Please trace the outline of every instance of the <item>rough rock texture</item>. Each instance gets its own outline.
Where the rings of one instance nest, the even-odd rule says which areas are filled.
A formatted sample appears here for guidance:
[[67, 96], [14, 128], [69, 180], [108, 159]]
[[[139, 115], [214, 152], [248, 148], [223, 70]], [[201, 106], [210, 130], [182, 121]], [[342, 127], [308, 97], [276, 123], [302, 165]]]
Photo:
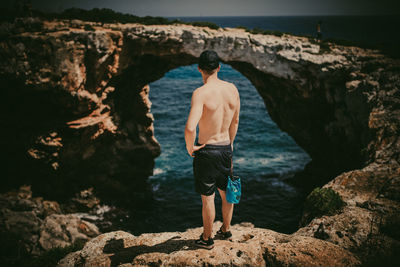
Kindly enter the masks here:
[[[72, 214], [61, 214], [60, 206], [57, 202], [44, 200], [39, 197], [32, 198], [32, 193], [29, 187], [25, 186], [14, 192], [10, 192], [0, 195], [0, 235], [14, 235], [22, 245], [25, 250], [31, 254], [36, 255], [40, 254], [44, 251], [57, 247], [65, 247], [80, 242], [84, 242], [100, 234], [98, 228], [92, 223], [83, 220]], [[2, 248], [6, 245], [2, 243]]]
[[[41, 195], [68, 197], [73, 193], [93, 185], [102, 192], [114, 192], [114, 197], [124, 191], [132, 192], [132, 188], [144, 188], [132, 184], [141, 183], [153, 172], [154, 158], [160, 154], [160, 148], [153, 135], [152, 118], [148, 96], [149, 89], [146, 83], [136, 81], [141, 74], [133, 69], [126, 72], [122, 71], [120, 59], [123, 42], [120, 32], [109, 31], [100, 33], [89, 32], [84, 33], [78, 28], [76, 34], [62, 28], [51, 33], [51, 24], [41, 29], [41, 33], [25, 32], [15, 35], [15, 31], [23, 30], [26, 25], [2, 23], [1, 28], [1, 57], [6, 59], [0, 66], [1, 88], [3, 99], [9, 99], [2, 105], [1, 120], [6, 130], [2, 132], [1, 143], [5, 153], [9, 156], [7, 161], [1, 163], [5, 171], [4, 189], [12, 188], [21, 183], [33, 184], [35, 192]], [[115, 88], [124, 88], [116, 92]]]
[[[334, 245], [354, 254], [365, 262], [387, 263], [393, 259], [398, 261], [399, 243], [400, 137], [399, 133], [400, 123], [400, 61], [382, 55], [377, 51], [329, 44], [323, 48], [306, 38], [293, 36], [253, 35], [239, 29], [213, 29], [183, 25], [167, 25], [147, 26], [136, 24], [97, 24], [78, 21], [36, 22], [35, 27], [30, 27], [33, 21], [20, 21], [13, 24], [5, 23], [0, 26], [0, 56], [1, 92], [4, 100], [0, 114], [5, 129], [2, 133], [2, 147], [9, 157], [5, 162], [5, 184], [10, 185], [27, 179], [34, 184], [45, 181], [39, 188], [45, 193], [56, 192], [54, 185], [63, 187], [95, 185], [95, 189], [116, 192], [138, 188], [131, 184], [142, 182], [152, 171], [155, 157], [160, 153], [160, 147], [154, 138], [147, 84], [160, 78], [168, 71], [179, 66], [196, 63], [197, 58], [204, 49], [214, 49], [225, 63], [232, 65], [252, 82], [264, 100], [269, 114], [279, 127], [290, 134], [298, 144], [310, 154], [312, 161], [293, 182], [313, 187], [317, 185], [331, 187], [344, 198], [346, 205], [337, 215], [316, 218], [288, 237], [291, 242], [279, 244], [275, 240], [277, 255], [264, 257], [289, 265], [292, 259], [286, 246], [300, 247], [302, 238], [308, 238], [310, 244]], [[92, 24], [94, 31], [86, 31], [83, 24]], [[310, 251], [316, 264], [320, 258]], [[354, 257], [343, 251], [343, 259]], [[301, 266], [300, 259], [291, 265]], [[336, 265], [332, 262], [325, 265]]]
[[[137, 237], [122, 231], [112, 232], [98, 236], [87, 243], [82, 250], [70, 254], [60, 261], [58, 266], [87, 266], [151, 266], [357, 266], [360, 262], [356, 257], [342, 248], [329, 242], [303, 236], [293, 236], [279, 233], [266, 229], [254, 228], [250, 223], [243, 223], [232, 227], [233, 235], [231, 240], [215, 240], [215, 247], [211, 250], [200, 249], [195, 246], [194, 242], [202, 232], [202, 228], [189, 229], [185, 232], [175, 232], [151, 234], [143, 234]], [[216, 222], [213, 229], [219, 229], [222, 223]]]
[[[196, 63], [197, 58], [204, 49], [215, 49], [225, 63], [230, 64], [246, 76], [255, 86], [264, 100], [269, 114], [281, 129], [289, 133], [301, 147], [305, 149], [313, 159], [304, 172], [312, 188], [317, 182], [322, 185], [343, 171], [361, 167], [376, 160], [384, 163], [389, 159], [399, 161], [398, 112], [398, 61], [383, 56], [376, 51], [333, 45], [322, 48], [305, 37], [250, 34], [241, 29], [227, 29], [213, 30], [203, 27], [168, 25], [147, 26], [136, 24], [105, 24], [101, 27], [93, 23], [77, 21], [64, 21], [42, 22], [31, 18], [10, 23], [2, 23], [0, 28], [2, 61], [0, 63], [1, 91], [7, 102], [2, 105], [1, 119], [9, 131], [3, 132], [2, 145], [10, 156], [4, 167], [8, 172], [7, 185], [13, 185], [19, 181], [34, 182], [46, 180], [39, 188], [43, 194], [51, 192], [63, 193], [68, 191], [51, 190], [49, 185], [69, 188], [77, 186], [71, 192], [97, 184], [96, 189], [115, 189], [102, 191], [119, 192], [137, 187], [132, 184], [142, 182], [152, 173], [155, 157], [159, 155], [160, 148], [153, 135], [153, 119], [150, 109], [147, 84], [160, 78], [168, 71], [179, 66]], [[16, 162], [23, 166], [16, 180]], [[92, 24], [94, 31], [84, 30], [84, 24]], [[317, 178], [311, 181], [311, 173]]]
[[375, 264], [382, 265], [389, 264], [398, 265], [400, 261], [398, 256], [400, 252], [400, 213], [399, 202], [397, 195], [400, 189], [398, 182], [400, 175], [400, 169], [397, 165], [381, 164], [373, 163], [359, 170], [355, 170], [343, 173], [327, 184], [323, 187], [329, 187], [338, 192], [347, 204], [338, 214], [331, 216], [324, 216], [314, 219], [308, 224], [295, 232], [294, 235], [314, 236], [336, 244], [353, 252], [360, 256], [364, 261], [372, 266]]
[[92, 237], [99, 235], [99, 232], [97, 228], [94, 224], [84, 221], [80, 219], [75, 215], [69, 214], [65, 215], [61, 214], [54, 214], [45, 218], [44, 222], [41, 227], [40, 232], [40, 237], [39, 241], [42, 247], [47, 250], [57, 247], [65, 247], [75, 243], [89, 240]]

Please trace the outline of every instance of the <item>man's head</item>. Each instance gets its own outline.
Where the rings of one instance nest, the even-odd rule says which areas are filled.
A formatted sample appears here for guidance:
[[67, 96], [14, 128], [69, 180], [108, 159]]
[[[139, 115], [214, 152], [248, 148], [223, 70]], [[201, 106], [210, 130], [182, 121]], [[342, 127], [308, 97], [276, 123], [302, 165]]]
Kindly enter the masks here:
[[205, 74], [210, 75], [212, 74], [218, 69], [219, 65], [219, 60], [220, 60], [218, 55], [215, 51], [211, 50], [206, 50], [202, 52], [199, 58], [199, 61], [198, 66]]

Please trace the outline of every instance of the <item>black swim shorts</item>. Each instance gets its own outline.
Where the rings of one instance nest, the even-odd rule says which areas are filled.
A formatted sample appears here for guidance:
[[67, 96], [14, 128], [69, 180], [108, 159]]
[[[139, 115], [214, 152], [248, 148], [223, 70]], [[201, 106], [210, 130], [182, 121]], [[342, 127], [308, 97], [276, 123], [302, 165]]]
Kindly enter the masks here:
[[[231, 164], [233, 152], [230, 144], [226, 145], [217, 145], [207, 144], [199, 150], [194, 152], [193, 166], [193, 170], [195, 181], [195, 189], [199, 194], [208, 196], [214, 194], [216, 187], [226, 192], [227, 183], [231, 170]], [[197, 143], [196, 145], [201, 145]]]

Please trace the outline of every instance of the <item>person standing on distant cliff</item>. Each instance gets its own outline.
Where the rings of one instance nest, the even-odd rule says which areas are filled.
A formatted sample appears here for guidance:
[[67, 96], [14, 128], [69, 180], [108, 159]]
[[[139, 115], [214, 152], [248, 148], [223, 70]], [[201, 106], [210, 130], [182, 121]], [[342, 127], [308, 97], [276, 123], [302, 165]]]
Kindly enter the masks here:
[[[185, 139], [187, 151], [193, 158], [193, 170], [195, 182], [195, 190], [201, 195], [202, 203], [203, 232], [198, 240], [194, 241], [196, 245], [207, 249], [213, 248], [214, 244], [212, 236], [212, 230], [215, 217], [215, 206], [214, 201], [216, 187], [222, 199], [222, 206], [223, 224], [217, 233], [221, 238], [226, 239], [231, 238], [230, 225], [233, 213], [233, 204], [226, 201], [226, 189], [228, 181], [228, 177], [231, 173], [233, 168], [232, 158], [233, 154], [233, 143], [238, 129], [240, 106], [240, 100], [239, 93], [235, 85], [232, 83], [219, 79], [217, 75], [220, 68], [219, 58], [217, 53], [211, 50], [207, 50], [201, 53], [199, 60], [198, 69], [202, 76], [204, 85], [194, 90], [191, 100], [191, 108], [185, 128]], [[198, 142], [195, 144], [197, 124], [199, 128]]]
[[317, 24], [316, 31], [317, 29], [317, 37], [316, 35], [317, 42], [320, 42], [322, 40], [322, 36], [321, 27], [322, 22], [320, 19]]

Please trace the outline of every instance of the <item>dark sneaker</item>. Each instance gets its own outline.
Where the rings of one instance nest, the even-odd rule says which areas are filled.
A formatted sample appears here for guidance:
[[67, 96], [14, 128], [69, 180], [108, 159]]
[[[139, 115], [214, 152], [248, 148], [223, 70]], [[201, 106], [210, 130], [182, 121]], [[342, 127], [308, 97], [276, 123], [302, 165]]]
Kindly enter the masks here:
[[195, 245], [199, 247], [201, 247], [207, 249], [212, 249], [214, 246], [214, 242], [212, 238], [211, 237], [207, 240], [204, 240], [203, 238], [203, 234], [201, 234], [199, 239], [195, 241]]
[[216, 235], [221, 238], [224, 239], [228, 239], [232, 237], [232, 235], [230, 231], [224, 232], [223, 233], [222, 228], [221, 226], [220, 230], [217, 231]]

